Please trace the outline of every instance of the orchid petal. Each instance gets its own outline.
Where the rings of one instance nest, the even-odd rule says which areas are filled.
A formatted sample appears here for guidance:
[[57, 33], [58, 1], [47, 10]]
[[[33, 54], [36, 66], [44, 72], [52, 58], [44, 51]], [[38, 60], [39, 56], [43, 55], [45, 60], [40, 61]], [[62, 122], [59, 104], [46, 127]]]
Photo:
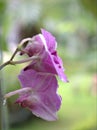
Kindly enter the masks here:
[[49, 32], [44, 29], [41, 29], [42, 34], [44, 37], [46, 41], [47, 46], [49, 51], [52, 52], [56, 49], [57, 45], [57, 43], [55, 37]]
[[28, 107], [32, 112], [34, 114], [37, 116], [38, 116], [43, 119], [50, 121], [56, 120], [57, 118], [56, 112], [59, 110], [61, 103], [61, 99], [59, 95], [57, 94], [57, 90], [58, 86], [57, 81], [54, 75], [50, 74], [46, 74], [38, 72], [34, 70], [30, 69], [31, 70], [25, 70], [27, 71], [22, 70], [19, 76], [19, 80], [23, 88], [27, 87], [31, 87], [29, 88], [32, 89], [32, 93], [31, 90], [29, 93], [25, 94], [20, 93], [20, 95], [19, 99], [15, 102], [21, 104], [21, 106], [26, 107]]

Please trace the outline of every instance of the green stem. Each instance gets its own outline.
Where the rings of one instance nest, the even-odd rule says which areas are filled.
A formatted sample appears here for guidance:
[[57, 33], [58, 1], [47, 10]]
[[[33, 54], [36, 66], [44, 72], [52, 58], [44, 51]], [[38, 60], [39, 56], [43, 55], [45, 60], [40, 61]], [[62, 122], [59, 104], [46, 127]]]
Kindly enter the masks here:
[[23, 39], [18, 46], [10, 59], [10, 60], [1, 65], [0, 66], [0, 70], [4, 68], [6, 66], [10, 64], [12, 65], [24, 63], [30, 61], [34, 59], [34, 56], [33, 58], [29, 58], [24, 60], [18, 61], [12, 61], [17, 53], [17, 52], [21, 51], [21, 48], [24, 44], [25, 43], [29, 41], [32, 41], [32, 38], [25, 38], [27, 39]]
[[10, 63], [10, 61], [5, 62], [4, 64], [0, 65], [0, 71], [2, 69]]
[[12, 61], [19, 50], [17, 47], [11, 58], [10, 57], [10, 61]]

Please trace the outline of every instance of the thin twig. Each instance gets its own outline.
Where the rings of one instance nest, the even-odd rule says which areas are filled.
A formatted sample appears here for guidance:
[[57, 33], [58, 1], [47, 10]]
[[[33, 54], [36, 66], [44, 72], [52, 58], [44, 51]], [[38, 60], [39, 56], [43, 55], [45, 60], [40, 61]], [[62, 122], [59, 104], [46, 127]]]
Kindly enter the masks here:
[[14, 58], [17, 53], [18, 52], [22, 50], [21, 48], [25, 42], [33, 40], [30, 38], [25, 38], [27, 39], [23, 39], [20, 43], [11, 57], [9, 61], [6, 62], [1, 65], [0, 66], [0, 70], [4, 68], [6, 66], [10, 64], [12, 65], [24, 63], [32, 60], [36, 58], [37, 57], [33, 57], [32, 59], [32, 57], [24, 60], [18, 61], [13, 61]]
[[11, 62], [19, 50], [18, 49], [17, 47], [11, 58], [10, 59]]
[[1, 65], [0, 66], [0, 71], [2, 69], [10, 63], [10, 61], [8, 61], [6, 62]]

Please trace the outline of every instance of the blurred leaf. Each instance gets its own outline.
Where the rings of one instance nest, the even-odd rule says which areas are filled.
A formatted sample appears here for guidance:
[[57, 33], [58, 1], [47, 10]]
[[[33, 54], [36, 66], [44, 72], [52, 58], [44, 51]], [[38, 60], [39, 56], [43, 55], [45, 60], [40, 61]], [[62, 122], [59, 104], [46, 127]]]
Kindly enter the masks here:
[[0, 32], [1, 30], [0, 34], [1, 32], [0, 43], [0, 49], [2, 50], [6, 50], [7, 48], [5, 37], [3, 33], [4, 30], [3, 29], [4, 25], [5, 27], [4, 22], [6, 11], [6, 7], [7, 3], [6, 0], [0, 0], [0, 27], [1, 25], [0, 30], [1, 28]]
[[78, 124], [75, 124], [77, 125], [73, 128], [71, 129], [74, 130], [97, 130], [96, 118], [95, 117], [97, 116], [90, 116], [89, 118], [84, 120]]
[[87, 11], [88, 9], [97, 19], [97, 0], [80, 0], [80, 1]]
[[2, 24], [3, 20], [6, 7], [6, 0], [0, 0], [0, 26]]

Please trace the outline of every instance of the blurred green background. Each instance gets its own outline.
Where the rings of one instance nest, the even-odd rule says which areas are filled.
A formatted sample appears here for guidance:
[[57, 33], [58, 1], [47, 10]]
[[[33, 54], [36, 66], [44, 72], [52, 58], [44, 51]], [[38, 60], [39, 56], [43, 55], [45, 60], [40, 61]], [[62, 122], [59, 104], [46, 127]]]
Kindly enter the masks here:
[[[7, 100], [8, 117], [6, 113], [6, 116], [9, 127], [8, 130], [97, 130], [97, 115], [96, 111], [97, 107], [96, 101], [97, 97], [97, 70], [96, 65], [97, 61], [96, 57], [97, 41], [97, 9], [96, 4], [97, 6], [97, 0], [37, 0], [0, 0], [0, 54], [2, 51], [3, 57], [3, 61], [7, 61], [10, 57], [12, 53], [15, 49], [18, 43], [24, 38], [31, 37], [36, 34], [40, 33], [40, 28], [44, 28], [52, 33], [56, 37], [58, 44], [58, 48], [57, 48], [59, 56], [62, 58], [66, 71], [65, 72], [69, 80], [69, 83], [64, 83], [58, 79], [59, 83], [59, 93], [62, 97], [62, 104], [61, 108], [58, 113], [59, 120], [52, 122], [48, 122], [38, 118], [34, 116], [31, 112], [27, 110], [22, 108], [14, 103], [17, 97], [16, 95]], [[2, 87], [6, 93], [17, 89], [21, 87], [18, 81], [17, 76], [24, 65], [18, 65], [16, 66], [8, 66], [3, 69], [3, 85]], [[0, 57], [2, 60], [2, 54]], [[0, 64], [2, 63], [0, 59]], [[16, 57], [19, 58], [19, 56]]]

